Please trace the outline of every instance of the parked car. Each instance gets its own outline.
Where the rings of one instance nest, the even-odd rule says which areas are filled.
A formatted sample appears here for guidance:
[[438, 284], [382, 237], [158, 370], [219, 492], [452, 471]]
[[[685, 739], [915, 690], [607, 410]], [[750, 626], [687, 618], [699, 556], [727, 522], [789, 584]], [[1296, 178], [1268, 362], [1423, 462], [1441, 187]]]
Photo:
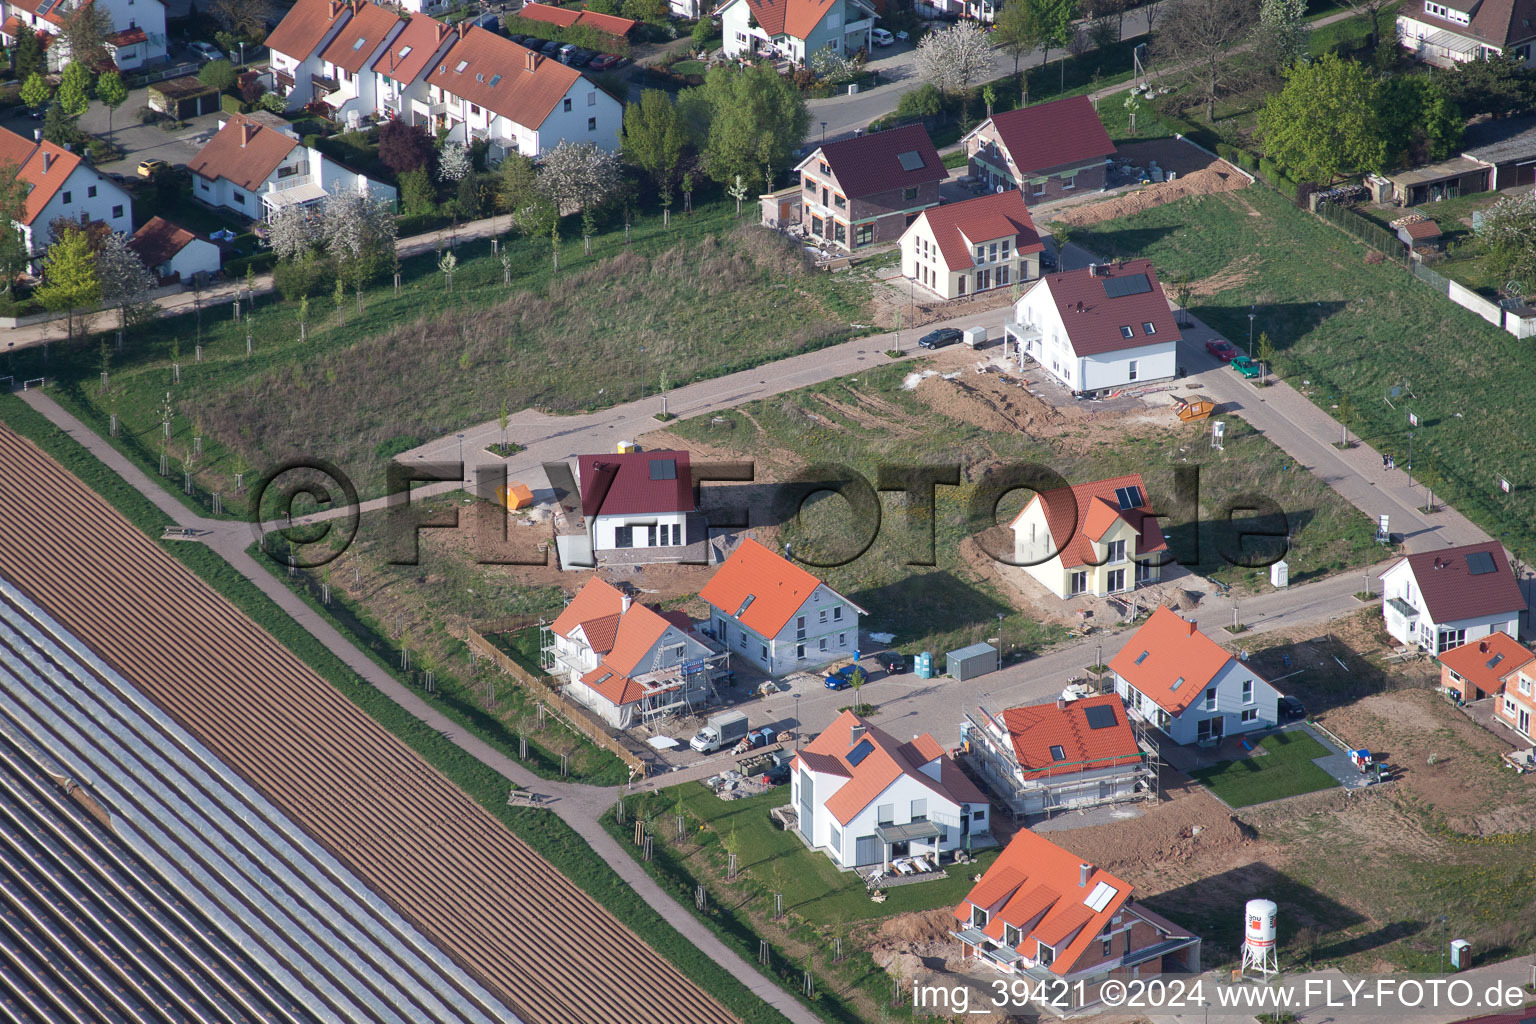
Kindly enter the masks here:
[[879, 47], [885, 47], [893, 45], [895, 41], [894, 37], [889, 31], [882, 28], [874, 28], [871, 32], [871, 38], [874, 44]]
[[1247, 379], [1257, 379], [1260, 375], [1260, 369], [1258, 363], [1246, 356], [1238, 356], [1230, 361], [1229, 365]]
[[529, 49], [536, 51], [541, 51], [544, 46], [548, 45], [549, 41], [540, 37], [532, 36], [526, 36], [523, 40], [521, 45]]
[[963, 332], [957, 329], [949, 328], [942, 328], [934, 331], [922, 337], [918, 343], [920, 348], [935, 349], [955, 343], [961, 340], [963, 336]]
[[593, 58], [588, 67], [594, 71], [603, 71], [612, 69], [618, 67], [622, 61], [622, 58], [611, 54], [600, 54]]
[[899, 652], [891, 651], [880, 655], [880, 662], [888, 674], [897, 674], [904, 673], [907, 669], [906, 658]]
[[1237, 352], [1230, 342], [1224, 339], [1216, 338], [1207, 341], [1205, 347], [1210, 354], [1224, 363], [1230, 362], [1237, 356]]
[[557, 41], [548, 41], [540, 49], [543, 54], [550, 57], [557, 57], [561, 49], [566, 45]]
[[525, 34], [515, 33], [508, 36], [509, 40], [518, 44], [523, 44], [529, 37]]
[[169, 170], [169, 165], [166, 161], [157, 159], [148, 159], [140, 162], [137, 167], [137, 175], [142, 178], [151, 179]]
[[1293, 720], [1307, 717], [1304, 704], [1297, 698], [1284, 695], [1280, 695], [1277, 702], [1277, 710], [1281, 720]]
[[590, 66], [591, 62], [599, 55], [594, 51], [579, 48], [567, 63], [572, 67], [583, 68]]
[[556, 54], [559, 60], [563, 63], [570, 64], [571, 60], [581, 49], [574, 44], [567, 43], [562, 45], [557, 49]]
[[190, 42], [187, 47], [195, 52], [206, 61], [215, 61], [224, 59], [224, 55], [215, 47], [211, 44], [204, 42]]
[[1055, 269], [1057, 266], [1057, 259], [1055, 255], [1049, 251], [1042, 251], [1039, 255], [1039, 265], [1042, 270]]
[[825, 677], [824, 682], [827, 689], [832, 690], [843, 690], [852, 686], [852, 674], [859, 667], [851, 664], [839, 669]]

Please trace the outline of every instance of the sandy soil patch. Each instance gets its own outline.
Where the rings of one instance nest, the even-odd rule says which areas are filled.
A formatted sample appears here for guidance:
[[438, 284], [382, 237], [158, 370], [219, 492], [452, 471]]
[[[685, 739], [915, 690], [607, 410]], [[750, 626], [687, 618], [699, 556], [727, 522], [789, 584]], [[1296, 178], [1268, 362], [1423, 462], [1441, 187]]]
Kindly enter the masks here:
[[1215, 161], [1210, 165], [1186, 174], [1180, 173], [1175, 180], [1150, 184], [1138, 190], [1102, 202], [1069, 209], [1051, 219], [1073, 226], [1084, 226], [1122, 218], [1190, 196], [1233, 192], [1249, 187], [1250, 181], [1225, 161]]

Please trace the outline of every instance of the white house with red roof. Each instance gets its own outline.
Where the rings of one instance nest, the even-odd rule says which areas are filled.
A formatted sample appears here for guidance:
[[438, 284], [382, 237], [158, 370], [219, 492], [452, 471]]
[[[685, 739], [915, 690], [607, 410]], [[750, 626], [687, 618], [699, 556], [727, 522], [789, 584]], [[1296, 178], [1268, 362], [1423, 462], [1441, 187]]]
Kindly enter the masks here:
[[53, 241], [49, 228], [53, 221], [64, 218], [82, 222], [99, 221], [124, 234], [132, 232], [132, 202], [129, 194], [109, 178], [82, 160], [81, 156], [44, 139], [29, 140], [14, 132], [0, 128], [0, 168], [12, 167], [28, 188], [22, 218], [13, 222], [30, 257], [40, 257]]
[[987, 118], [963, 138], [971, 175], [990, 189], [1018, 189], [1031, 205], [1102, 189], [1106, 182], [1106, 163], [1116, 150], [1087, 95], [1021, 107]]
[[864, 0], [727, 0], [713, 11], [722, 23], [725, 56], [778, 56], [803, 64], [817, 50], [825, 48], [848, 55], [871, 48], [871, 35], [877, 11], [874, 6]]
[[801, 227], [813, 237], [849, 251], [875, 243], [899, 239], [921, 212], [940, 205], [939, 184], [949, 175], [926, 130], [920, 123], [818, 146], [795, 167], [802, 185]]
[[[1030, 987], [1052, 1001], [1064, 992], [1070, 1008], [1077, 1009], [1101, 1002], [1100, 988], [1106, 980], [1153, 979], [1164, 973], [1199, 974], [1201, 939], [1133, 901], [1133, 886], [1033, 832], [1021, 829], [955, 910], [953, 935], [960, 941], [962, 955], [1007, 975], [1042, 984]], [[1053, 1004], [1050, 1010], [1058, 1015], [1063, 1007]]]
[[1153, 725], [1180, 744], [1219, 740], [1225, 736], [1271, 728], [1278, 722], [1278, 691], [1245, 663], [1201, 633], [1196, 626], [1165, 606], [1159, 606], [1108, 664], [1114, 675], [1116, 690], [1130, 712]]
[[1522, 618], [1528, 606], [1500, 542], [1490, 541], [1483, 543], [1409, 554], [1381, 574], [1384, 624], [1388, 633], [1401, 644], [1416, 645], [1435, 655], [1498, 631], [1519, 637]]
[[1139, 473], [1035, 493], [1010, 525], [1015, 537], [1015, 562], [1059, 599], [1082, 595], [1102, 596], [1129, 591], [1160, 578], [1162, 555], [1168, 548]]
[[562, 536], [557, 539], [564, 565], [574, 568], [606, 563], [704, 562], [707, 525], [697, 512], [689, 452], [676, 450], [657, 450], [619, 454], [583, 455], [577, 458], [577, 481], [581, 515], [573, 536]]
[[[109, 30], [105, 40], [108, 55], [119, 70], [131, 70], [164, 60], [167, 54], [165, 9], [162, 0], [89, 0], [97, 9], [106, 12]], [[59, 72], [72, 56], [61, 28], [70, 14], [80, 6], [81, 0], [5, 0], [0, 5], [0, 40], [7, 47], [15, 45], [19, 28], [26, 26], [43, 36], [47, 67]]]
[[289, 111], [304, 106], [334, 91], [338, 83], [322, 74], [322, 54], [357, 11], [369, 5], [365, 0], [298, 0], [266, 38], [276, 94], [285, 98]]
[[[847, 710], [826, 729], [796, 754], [792, 763], [791, 796], [798, 834], [811, 847], [825, 852], [839, 867], [847, 869], [874, 867], [903, 874], [937, 868], [938, 859], [951, 851], [996, 845], [990, 829], [990, 803], [930, 734], [925, 733], [903, 743]], [[907, 863], [910, 858], [931, 858], [926, 866]]]
[[548, 628], [542, 651], [543, 669], [562, 680], [564, 695], [588, 708], [616, 729], [702, 706], [712, 692], [711, 673], [723, 671], [729, 657], [716, 652], [692, 633], [690, 619], [682, 612], [661, 612], [641, 604], [601, 579], [589, 580]]
[[1536, 0], [1412, 0], [1400, 8], [1395, 20], [1398, 42], [1420, 60], [1443, 67], [1503, 54], [1512, 56], [1528, 67], [1536, 66]]
[[352, 16], [321, 50], [319, 56], [319, 77], [335, 86], [319, 97], [332, 112], [332, 117], [355, 127], [362, 119], [373, 116], [378, 110], [377, 77], [373, 68], [374, 62], [403, 30], [408, 23], [394, 10], [370, 2], [354, 5]]
[[222, 252], [216, 244], [156, 215], [134, 232], [127, 244], [151, 272], [162, 282], [175, 281], [191, 282], [196, 274], [214, 275], [221, 268]]
[[918, 216], [900, 237], [903, 275], [945, 300], [1034, 280], [1039, 277], [1039, 255], [1044, 248], [1020, 192], [1009, 191], [927, 209]]
[[858, 616], [869, 613], [802, 568], [749, 537], [743, 539], [698, 595], [712, 609], [710, 631], [712, 638], [771, 675], [816, 668], [838, 659], [852, 656], [859, 648]]
[[1149, 260], [1097, 264], [1077, 270], [1047, 274], [1016, 302], [1013, 319], [1005, 324], [1006, 347], [1017, 351], [1021, 368], [1033, 361], [1077, 395], [1101, 395], [1177, 376], [1177, 344], [1182, 336]]
[[1157, 791], [1137, 736], [1119, 695], [1107, 694], [1071, 700], [1063, 698], [1041, 704], [1008, 709], [997, 715], [979, 707], [961, 726], [961, 747], [969, 764], [980, 773], [1017, 817], [1140, 799]]
[[452, 27], [423, 13], [415, 13], [410, 16], [382, 53], [374, 59], [371, 70], [375, 80], [372, 87], [376, 114], [388, 120], [403, 119], [409, 123], [430, 124], [431, 113], [425, 74], [428, 67], [434, 67], [458, 37]]

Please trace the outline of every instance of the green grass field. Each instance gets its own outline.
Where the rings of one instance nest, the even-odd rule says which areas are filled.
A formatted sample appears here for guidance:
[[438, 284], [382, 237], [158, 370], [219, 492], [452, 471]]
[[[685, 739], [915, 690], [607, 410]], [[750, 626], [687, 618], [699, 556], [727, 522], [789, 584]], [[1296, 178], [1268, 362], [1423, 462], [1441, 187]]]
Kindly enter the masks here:
[[1271, 734], [1256, 744], [1265, 753], [1222, 763], [1190, 772], [1193, 778], [1207, 787], [1230, 806], [1236, 808], [1338, 786], [1337, 780], [1311, 762], [1330, 753], [1322, 744], [1304, 732], [1296, 730]]
[[[1536, 435], [1536, 409], [1528, 400], [1526, 382], [1536, 370], [1536, 349], [1455, 305], [1396, 266], [1366, 262], [1369, 249], [1346, 234], [1295, 207], [1273, 191], [1259, 186], [1239, 193], [1185, 199], [1126, 218], [1079, 229], [1073, 241], [1106, 258], [1151, 257], [1165, 282], [1185, 277], [1197, 285], [1194, 314], [1230, 338], [1246, 342], [1252, 308], [1257, 330], [1268, 333], [1276, 348], [1276, 371], [1332, 415], [1344, 397], [1351, 433], [1405, 463], [1412, 430], [1416, 478], [1432, 473], [1438, 494], [1529, 561], [1536, 557], [1536, 459], [1527, 440]], [[1507, 496], [1497, 488], [1500, 475], [1512, 482]], [[1417, 431], [1409, 427], [1408, 411], [1420, 419]], [[1388, 405], [1391, 388], [1401, 389]]]

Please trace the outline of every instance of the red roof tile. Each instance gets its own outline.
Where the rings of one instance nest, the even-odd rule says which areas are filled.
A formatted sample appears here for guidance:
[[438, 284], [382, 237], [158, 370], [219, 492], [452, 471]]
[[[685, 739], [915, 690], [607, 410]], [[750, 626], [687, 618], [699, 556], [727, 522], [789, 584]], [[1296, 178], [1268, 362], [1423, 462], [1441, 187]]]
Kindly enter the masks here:
[[[266, 38], [265, 43], [270, 50], [302, 61], [314, 54], [331, 28], [353, 16], [353, 5], [336, 0], [297, 0], [294, 5]], [[360, 0], [356, 6], [364, 6]]]
[[1412, 222], [1403, 226], [1402, 230], [1410, 237], [1414, 239], [1426, 239], [1439, 237], [1442, 233], [1437, 223], [1432, 220], [1426, 219]]
[[528, 3], [516, 12], [516, 16], [564, 27], [580, 24], [620, 38], [626, 37], [640, 22], [633, 20], [586, 10], [575, 10], [557, 7], [546, 3]]
[[127, 244], [147, 267], [152, 270], [171, 259], [197, 237], [191, 232], [156, 215], [134, 232]]
[[[990, 120], [1002, 144], [1020, 175], [1025, 177], [1055, 168], [1080, 165], [1114, 155], [1115, 147], [1087, 96], [1079, 96], [1025, 107], [995, 115]], [[986, 127], [985, 121], [976, 131]]]
[[392, 10], [369, 2], [357, 6], [352, 17], [321, 54], [321, 59], [354, 74], [362, 71], [368, 59], [401, 22], [401, 18]]
[[[1038, 501], [1044, 505], [1047, 528], [1064, 567], [1071, 568], [1096, 562], [1099, 558], [1092, 543], [1101, 540], [1115, 521], [1124, 521], [1137, 531], [1136, 555], [1145, 555], [1166, 550], [1166, 542], [1155, 514], [1150, 510], [1146, 487], [1140, 474], [1129, 475], [1056, 489], [1036, 494], [1014, 520], [1016, 525]], [[1143, 498], [1143, 504], [1131, 509], [1120, 509], [1116, 491], [1131, 487], [1138, 488]]]
[[583, 514], [589, 517], [600, 515], [636, 515], [687, 512], [695, 510], [688, 451], [658, 450], [621, 455], [584, 455], [578, 457], [578, 475]]
[[[1098, 355], [1163, 342], [1176, 342], [1182, 337], [1150, 261], [1132, 260], [1043, 276], [1036, 287], [1045, 287], [1054, 301], [1073, 349], [1079, 357]], [[1127, 282], [1135, 291], [1111, 297], [1116, 281]], [[1146, 332], [1145, 323], [1153, 324], [1153, 333]], [[1130, 328], [1131, 337], [1125, 337], [1125, 328]]]
[[528, 128], [539, 128], [569, 90], [582, 78], [580, 73], [556, 60], [541, 56], [486, 29], [477, 26], [469, 28], [427, 74], [425, 81]]
[[1512, 673], [1536, 660], [1536, 655], [1506, 633], [1498, 631], [1480, 640], [1472, 641], [1447, 651], [1438, 657], [1441, 663], [1485, 692], [1491, 694], [1499, 692], [1505, 679]]
[[849, 770], [840, 759], [832, 755], [808, 750], [800, 750], [796, 756], [801, 765], [816, 773], [840, 776], [844, 778], [850, 778], [851, 774]]
[[[803, 40], [807, 38], [827, 13], [839, 5], [839, 0], [745, 0], [760, 28], [770, 36], [789, 35]], [[719, 14], [728, 6], [729, 1], [716, 9], [715, 14]]]
[[[1137, 764], [1141, 761], [1140, 751], [1120, 698], [1114, 693], [1073, 701], [1061, 709], [1055, 702], [1005, 710], [1001, 716], [1011, 738], [1017, 760], [1026, 778], [1053, 777], [1088, 770]], [[1097, 729], [1089, 727], [1087, 711], [1095, 707], [1107, 707], [1113, 716], [1113, 725]], [[1062, 757], [1052, 757], [1052, 747], [1061, 748]]]
[[402, 31], [392, 40], [389, 47], [372, 65], [372, 69], [397, 82], [409, 83], [421, 76], [453, 34], [451, 27], [424, 14], [417, 13], [411, 15]]
[[655, 610], [638, 602], [632, 602], [625, 609], [625, 597], [616, 588], [595, 577], [588, 581], [556, 619], [550, 628], [558, 635], [569, 638], [579, 626], [593, 651], [603, 655], [603, 663], [622, 675], [633, 675], [656, 643], [674, 624]]
[[0, 166], [13, 165], [18, 169], [18, 177], [31, 186], [26, 196], [23, 223], [33, 226], [36, 219], [82, 161], [80, 156], [48, 141], [37, 142], [0, 127]]
[[1060, 894], [1048, 884], [1042, 883], [1031, 887], [1020, 884], [1010, 899], [990, 918], [985, 933], [996, 939], [1002, 939], [1005, 925], [1012, 925], [1017, 928], [1025, 929], [1039, 918], [1060, 898]]
[[1205, 687], [1232, 659], [1232, 655], [1198, 630], [1194, 623], [1187, 621], [1165, 606], [1160, 605], [1109, 663], [1113, 671], [1175, 718], [1203, 695]]
[[[1500, 542], [1490, 541], [1482, 543], [1408, 555], [1405, 560], [1409, 565], [1428, 612], [1436, 623], [1448, 623], [1506, 613], [1513, 616], [1527, 607]], [[1493, 572], [1472, 574], [1467, 557], [1485, 552], [1492, 560]]]
[[[824, 159], [847, 198], [855, 199], [946, 179], [948, 174], [926, 129], [919, 123], [820, 146], [797, 166], [797, 171]], [[907, 161], [917, 165], [908, 170], [900, 158], [905, 154], [916, 154]]]
[[105, 40], [109, 45], [120, 48], [146, 42], [148, 38], [144, 29], [139, 27], [132, 27], [107, 35]]
[[744, 539], [699, 592], [700, 599], [735, 619], [762, 637], [775, 637], [823, 582], [801, 567], [771, 551], [749, 536]]
[[[985, 803], [986, 799], [951, 759], [940, 754], [939, 780], [921, 770], [932, 759], [921, 756], [938, 745], [929, 735], [919, 736], [910, 743], [902, 743], [851, 712], [846, 711], [801, 751], [834, 761], [849, 780], [825, 801], [826, 810], [843, 825], [848, 823], [904, 775], [920, 782], [936, 795], [956, 804]], [[846, 756], [862, 740], [867, 740], [873, 748], [855, 765]], [[825, 770], [805, 761], [815, 771]], [[855, 729], [864, 729], [862, 735], [855, 736]], [[824, 759], [814, 763], [826, 764]]]
[[211, 180], [223, 178], [248, 191], [258, 191], [270, 176], [300, 143], [298, 139], [241, 114], [232, 114], [224, 125], [188, 164], [189, 171]]
[[950, 271], [973, 267], [972, 245], [1009, 238], [1019, 254], [1038, 252], [1044, 249], [1020, 191], [1013, 190], [931, 208], [921, 213], [919, 219], [927, 222]]

